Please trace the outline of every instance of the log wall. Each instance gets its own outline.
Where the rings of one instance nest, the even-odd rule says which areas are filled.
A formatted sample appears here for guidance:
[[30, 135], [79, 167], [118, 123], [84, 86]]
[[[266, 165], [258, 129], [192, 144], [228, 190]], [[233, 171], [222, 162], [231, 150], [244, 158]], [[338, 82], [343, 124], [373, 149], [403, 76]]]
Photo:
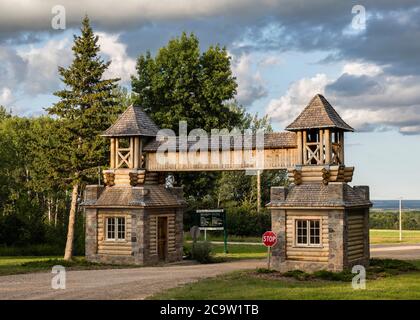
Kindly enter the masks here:
[[364, 230], [365, 227], [364, 223], [365, 219], [363, 212], [358, 211], [354, 212], [349, 211], [347, 218], [347, 248], [348, 260], [349, 262], [360, 259], [364, 257], [364, 241], [365, 243]]
[[[106, 211], [101, 210], [98, 214], [98, 254], [117, 255], [127, 255], [131, 256], [132, 252], [131, 233], [132, 228], [131, 223], [131, 215], [124, 212]], [[125, 231], [125, 240], [106, 240], [106, 224], [106, 217], [124, 217], [126, 222]]]
[[[304, 211], [300, 212], [287, 213], [286, 220], [286, 260], [320, 262], [328, 262], [329, 253], [328, 234], [328, 213], [323, 213], [315, 214], [312, 212], [307, 212]], [[296, 240], [296, 220], [300, 219], [307, 220], [316, 219], [320, 219], [320, 245], [313, 245], [309, 246], [305, 245], [297, 245]]]

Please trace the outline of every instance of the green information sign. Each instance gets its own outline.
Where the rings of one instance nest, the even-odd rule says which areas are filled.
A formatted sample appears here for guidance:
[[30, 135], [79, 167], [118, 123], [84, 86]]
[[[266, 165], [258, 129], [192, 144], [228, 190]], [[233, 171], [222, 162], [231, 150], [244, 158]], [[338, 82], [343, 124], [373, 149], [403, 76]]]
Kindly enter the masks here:
[[224, 230], [224, 252], [227, 253], [227, 240], [226, 219], [226, 215], [223, 209], [201, 209], [195, 211], [198, 215], [198, 225], [200, 230], [204, 230], [205, 234], [206, 239], [206, 230]]

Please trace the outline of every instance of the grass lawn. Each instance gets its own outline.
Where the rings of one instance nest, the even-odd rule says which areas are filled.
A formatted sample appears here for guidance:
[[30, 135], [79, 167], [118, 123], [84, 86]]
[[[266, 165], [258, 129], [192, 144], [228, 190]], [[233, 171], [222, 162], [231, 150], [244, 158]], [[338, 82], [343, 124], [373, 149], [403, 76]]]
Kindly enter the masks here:
[[[373, 280], [366, 279], [366, 290], [353, 290], [350, 281], [330, 281], [318, 279], [306, 280], [299, 280], [289, 277], [285, 277], [277, 273], [277, 277], [270, 274], [260, 274], [255, 271], [244, 271], [236, 272], [214, 278], [203, 280], [166, 291], [153, 296], [152, 299], [265, 299], [309, 300], [314, 299], [408, 299], [420, 299], [420, 270], [397, 275], [391, 275]], [[415, 261], [416, 266], [420, 266], [420, 261]]]
[[420, 243], [420, 230], [403, 230], [402, 235], [402, 242], [399, 241], [399, 230], [386, 230], [370, 229], [370, 244], [379, 244], [396, 243], [407, 244]]

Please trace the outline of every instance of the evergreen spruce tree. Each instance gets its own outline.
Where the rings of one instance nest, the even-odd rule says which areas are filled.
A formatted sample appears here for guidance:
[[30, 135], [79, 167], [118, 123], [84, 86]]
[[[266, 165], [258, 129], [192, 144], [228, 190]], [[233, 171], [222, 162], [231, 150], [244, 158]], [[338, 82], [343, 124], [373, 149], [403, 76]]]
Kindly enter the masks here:
[[104, 139], [98, 135], [109, 127], [116, 114], [120, 111], [117, 105], [117, 101], [114, 93], [118, 79], [103, 79], [103, 75], [111, 63], [103, 61], [99, 55], [98, 37], [94, 34], [87, 16], [82, 21], [81, 36], [74, 36], [74, 44], [72, 48], [74, 59], [71, 65], [67, 68], [59, 67], [59, 73], [66, 88], [54, 93], [61, 100], [48, 109], [49, 114], [57, 116], [57, 128], [61, 143], [60, 148], [56, 152], [55, 159], [60, 168], [61, 173], [72, 187], [67, 239], [64, 257], [65, 260], [70, 260], [72, 256], [75, 223], [79, 193], [84, 184], [97, 175], [97, 167], [105, 162], [107, 149]]

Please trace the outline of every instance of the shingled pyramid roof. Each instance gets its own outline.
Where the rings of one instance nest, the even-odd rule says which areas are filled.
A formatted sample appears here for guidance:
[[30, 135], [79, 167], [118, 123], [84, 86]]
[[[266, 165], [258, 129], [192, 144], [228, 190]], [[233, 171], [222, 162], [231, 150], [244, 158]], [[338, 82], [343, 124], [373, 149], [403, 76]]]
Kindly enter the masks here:
[[159, 129], [158, 127], [150, 118], [140, 107], [130, 106], [121, 114], [116, 122], [101, 135], [104, 136], [113, 137], [120, 136], [156, 136]]
[[290, 125], [286, 127], [286, 130], [293, 131], [316, 128], [338, 128], [347, 131], [354, 131], [354, 129], [347, 124], [340, 116], [327, 100], [320, 94], [316, 94], [312, 99], [305, 109], [301, 113]]

